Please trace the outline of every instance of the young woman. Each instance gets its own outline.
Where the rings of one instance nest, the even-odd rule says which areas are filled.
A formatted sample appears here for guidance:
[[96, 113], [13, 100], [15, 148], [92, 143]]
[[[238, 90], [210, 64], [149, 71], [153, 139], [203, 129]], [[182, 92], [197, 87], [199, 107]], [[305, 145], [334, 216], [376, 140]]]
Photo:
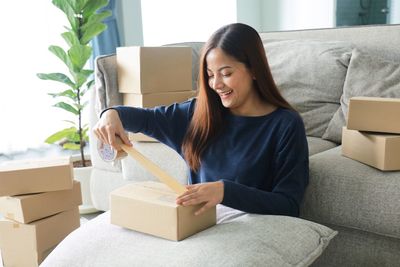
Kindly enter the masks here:
[[199, 91], [197, 98], [170, 106], [147, 109], [119, 106], [104, 111], [94, 130], [95, 134], [101, 141], [119, 149], [114, 136], [120, 136], [124, 143], [130, 144], [124, 130], [144, 133], [157, 139], [177, 151], [186, 161], [190, 169], [188, 190], [176, 198], [179, 205], [194, 205], [202, 203], [202, 207], [195, 214], [200, 214], [209, 208], [221, 203], [229, 207], [251, 213], [298, 216], [300, 203], [308, 182], [308, 147], [303, 123], [301, 117], [280, 94], [273, 80], [261, 39], [254, 29], [244, 24], [236, 23], [222, 27], [213, 34], [203, 48], [200, 60]]

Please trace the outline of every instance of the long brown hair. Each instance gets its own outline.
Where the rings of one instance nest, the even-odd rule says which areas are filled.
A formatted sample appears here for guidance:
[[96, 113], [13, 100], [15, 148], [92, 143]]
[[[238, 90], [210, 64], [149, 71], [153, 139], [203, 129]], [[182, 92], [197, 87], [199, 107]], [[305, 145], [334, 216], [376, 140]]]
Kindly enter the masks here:
[[216, 31], [210, 38], [203, 47], [200, 59], [199, 75], [199, 79], [198, 83], [199, 91], [193, 116], [182, 144], [182, 150], [185, 158], [188, 164], [193, 171], [198, 171], [201, 163], [201, 155], [214, 138], [222, 131], [224, 123], [223, 119], [224, 113], [228, 111], [222, 104], [219, 96], [209, 85], [208, 80], [207, 65], [206, 58], [210, 50], [217, 48], [221, 49], [228, 55], [234, 58], [245, 65], [255, 76], [254, 85], [261, 99], [268, 103], [278, 107], [294, 110], [290, 104], [284, 99], [277, 88], [272, 76], [267, 60], [263, 44], [259, 35], [256, 30], [247, 25], [239, 23], [233, 23], [225, 26]]

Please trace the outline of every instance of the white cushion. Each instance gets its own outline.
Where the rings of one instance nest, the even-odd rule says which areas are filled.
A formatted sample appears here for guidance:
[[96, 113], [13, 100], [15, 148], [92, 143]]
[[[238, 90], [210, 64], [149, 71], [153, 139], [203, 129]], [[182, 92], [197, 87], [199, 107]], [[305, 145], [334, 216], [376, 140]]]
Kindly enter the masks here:
[[110, 224], [110, 213], [106, 212], [94, 219], [86, 223], [63, 240], [45, 260], [40, 267], [116, 266], [121, 267], [130, 266], [308, 266], [321, 254], [331, 240], [337, 233], [329, 228], [303, 219], [283, 216], [276, 216], [248, 214], [219, 205], [217, 209], [218, 224], [210, 228], [179, 242], [175, 242], [126, 229]]

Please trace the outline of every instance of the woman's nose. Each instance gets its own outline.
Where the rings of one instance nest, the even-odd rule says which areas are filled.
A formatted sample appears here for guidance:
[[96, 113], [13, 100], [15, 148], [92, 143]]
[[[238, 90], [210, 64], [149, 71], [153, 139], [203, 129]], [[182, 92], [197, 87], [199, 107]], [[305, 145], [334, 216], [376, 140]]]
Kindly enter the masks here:
[[217, 76], [215, 76], [212, 81], [212, 85], [211, 85], [213, 89], [222, 89], [224, 87], [221, 77]]

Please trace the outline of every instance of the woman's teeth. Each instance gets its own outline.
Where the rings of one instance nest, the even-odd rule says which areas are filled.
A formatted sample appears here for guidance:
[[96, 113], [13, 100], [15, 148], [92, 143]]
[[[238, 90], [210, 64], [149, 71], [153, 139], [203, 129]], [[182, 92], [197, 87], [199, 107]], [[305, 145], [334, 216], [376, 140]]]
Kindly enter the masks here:
[[218, 93], [222, 96], [226, 96], [232, 93], [233, 91], [234, 90], [231, 90], [227, 91]]

